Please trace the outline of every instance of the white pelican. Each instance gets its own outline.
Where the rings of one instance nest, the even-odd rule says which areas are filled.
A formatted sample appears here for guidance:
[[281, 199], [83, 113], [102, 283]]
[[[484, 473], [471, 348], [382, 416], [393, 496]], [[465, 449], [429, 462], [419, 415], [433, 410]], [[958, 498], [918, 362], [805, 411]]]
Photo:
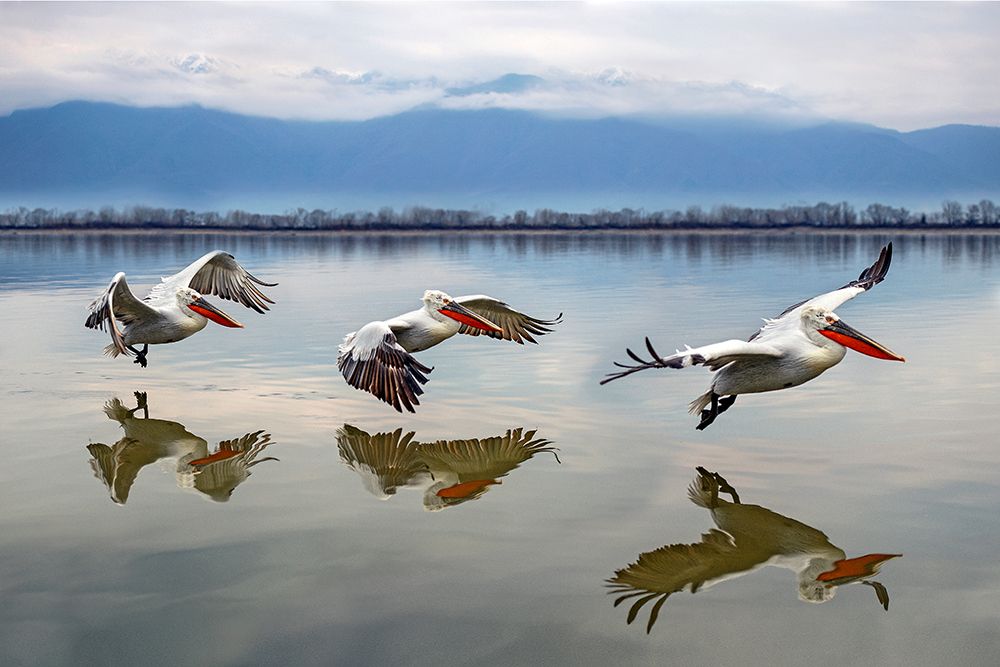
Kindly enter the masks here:
[[[195, 490], [218, 502], [226, 502], [237, 486], [250, 477], [250, 469], [259, 462], [277, 460], [273, 457], [257, 458], [271, 444], [270, 435], [262, 431], [248, 433], [237, 439], [221, 441], [215, 453], [209, 453], [209, 446], [206, 440], [187, 431], [186, 427], [177, 422], [150, 418], [146, 392], [135, 392], [136, 408], [126, 408], [120, 399], [114, 398], [105, 404], [104, 410], [109, 418], [120, 423], [125, 436], [113, 445], [94, 443], [86, 446], [92, 457], [90, 463], [96, 477], [106, 484], [113, 502], [121, 506], [127, 502], [131, 488], [140, 470], [147, 465], [163, 459], [176, 459], [176, 484], [182, 488]], [[138, 411], [143, 411], [143, 418], [135, 416]]]
[[[848, 559], [844, 551], [831, 543], [824, 532], [760, 506], [740, 503], [738, 493], [719, 475], [698, 466], [699, 477], [689, 487], [689, 497], [694, 504], [709, 509], [717, 529], [710, 529], [699, 543], [667, 545], [639, 556], [636, 562], [618, 571], [608, 582], [611, 594], [618, 595], [615, 606], [628, 599], [635, 598], [626, 620], [631, 624], [643, 606], [656, 598], [647, 626], [647, 634], [656, 621], [660, 608], [669, 596], [686, 588], [695, 593], [721, 582], [737, 578], [766, 566], [788, 568], [796, 573], [798, 595], [801, 600], [816, 603], [826, 602], [833, 598], [839, 585], [861, 583], [874, 587], [879, 604], [888, 611], [889, 597], [886, 588], [879, 582], [871, 581], [884, 563], [901, 554], [871, 554]], [[733, 503], [719, 498], [719, 492], [730, 494]]]
[[[275, 303], [258, 289], [257, 285], [272, 287], [278, 283], [265, 283], [249, 273], [227, 252], [216, 250], [205, 255], [175, 275], [164, 278], [140, 301], [127, 285], [124, 272], [117, 273], [104, 293], [92, 302], [86, 326], [93, 329], [109, 330], [113, 342], [103, 349], [105, 354], [112, 357], [135, 354], [135, 362], [146, 368], [148, 344], [172, 343], [186, 338], [203, 329], [209, 319], [225, 327], [242, 328], [242, 324], [208, 302], [202, 294], [209, 294], [240, 303], [260, 313], [269, 309], [267, 304]], [[125, 324], [124, 331], [119, 331], [116, 320]], [[139, 344], [143, 345], [142, 350], [135, 348]]]
[[559, 460], [551, 441], [536, 437], [536, 430], [508, 429], [504, 435], [486, 438], [442, 440], [423, 444], [414, 440], [415, 432], [403, 434], [402, 429], [371, 435], [346, 423], [337, 433], [338, 448], [342, 462], [359, 475], [366, 490], [382, 500], [388, 499], [401, 487], [423, 487], [425, 511], [437, 511], [479, 498], [494, 486], [502, 484], [502, 478], [538, 453], [549, 452]]
[[655, 350], [647, 336], [645, 343], [651, 357], [647, 362], [629, 348], [626, 353], [636, 361], [636, 365], [614, 364], [626, 370], [607, 375], [601, 384], [650, 368], [681, 368], [694, 365], [704, 365], [717, 372], [708, 391], [690, 403], [690, 413], [702, 415], [697, 429], [702, 430], [733, 404], [739, 394], [773, 391], [796, 386], [813, 379], [842, 360], [848, 347], [864, 354], [881, 359], [901, 361], [905, 359], [844, 323], [832, 310], [881, 282], [885, 278], [891, 262], [892, 247], [890, 243], [883, 247], [877, 260], [860, 274], [859, 278], [838, 289], [790, 306], [776, 318], [764, 320], [764, 325], [746, 341], [734, 339], [695, 348], [690, 347], [663, 358]]
[[423, 295], [423, 307], [385, 321], [374, 321], [347, 335], [339, 348], [338, 367], [350, 386], [370, 393], [402, 412], [403, 407], [412, 413], [429, 375], [433, 369], [418, 362], [411, 353], [425, 350], [459, 333], [475, 336], [483, 334], [497, 339], [536, 343], [532, 335], [539, 336], [551, 332], [551, 327], [561, 321], [562, 314], [551, 320], [540, 320], [517, 311], [498, 299], [483, 295], [460, 296], [454, 299], [442, 291], [428, 290]]

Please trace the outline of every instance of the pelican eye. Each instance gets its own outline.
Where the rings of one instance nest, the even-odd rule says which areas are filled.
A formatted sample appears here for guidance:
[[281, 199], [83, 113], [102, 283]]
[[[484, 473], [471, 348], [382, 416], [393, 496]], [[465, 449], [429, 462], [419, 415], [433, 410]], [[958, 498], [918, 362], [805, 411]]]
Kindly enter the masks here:
[[834, 323], [836, 321], [834, 317], [827, 315], [825, 318], [826, 322], [830, 324]]

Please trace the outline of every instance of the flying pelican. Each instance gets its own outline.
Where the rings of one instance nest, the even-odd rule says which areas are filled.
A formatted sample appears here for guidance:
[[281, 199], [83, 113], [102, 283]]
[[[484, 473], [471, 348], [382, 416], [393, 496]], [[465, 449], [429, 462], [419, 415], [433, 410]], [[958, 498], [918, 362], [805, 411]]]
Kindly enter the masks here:
[[562, 314], [551, 320], [540, 320], [516, 311], [507, 304], [490, 296], [474, 295], [453, 298], [441, 291], [429, 290], [423, 294], [423, 307], [385, 321], [374, 321], [347, 335], [339, 348], [338, 367], [350, 386], [370, 393], [402, 412], [403, 408], [412, 413], [429, 375], [433, 369], [418, 362], [411, 353], [425, 350], [459, 333], [475, 336], [484, 335], [521, 344], [525, 341], [536, 343], [532, 335], [539, 336], [551, 332], [551, 327], [561, 321]]
[[763, 326], [746, 341], [734, 339], [695, 348], [690, 347], [663, 358], [655, 351], [648, 337], [645, 341], [651, 360], [644, 360], [630, 349], [626, 352], [637, 364], [614, 364], [627, 370], [609, 374], [601, 384], [650, 368], [681, 368], [694, 365], [704, 365], [717, 372], [708, 391], [694, 400], [689, 406], [691, 414], [700, 414], [701, 418], [696, 430], [703, 430], [735, 402], [737, 395], [778, 390], [796, 386], [813, 379], [842, 360], [848, 348], [879, 359], [905, 361], [904, 358], [844, 323], [833, 310], [842, 304], [878, 284], [886, 277], [891, 261], [892, 243], [883, 247], [877, 260], [860, 274], [859, 278], [838, 289], [792, 305], [774, 319], [765, 319]]
[[342, 462], [359, 475], [366, 490], [382, 500], [388, 499], [401, 487], [423, 487], [425, 511], [437, 511], [479, 498], [494, 486], [502, 484], [502, 478], [538, 453], [549, 452], [559, 461], [556, 449], [548, 439], [536, 438], [536, 430], [508, 429], [504, 435], [485, 438], [443, 440], [427, 443], [415, 442], [415, 432], [402, 433], [402, 429], [372, 435], [346, 423], [337, 433], [338, 448]]
[[[277, 461], [274, 457], [257, 458], [271, 444], [270, 435], [261, 430], [246, 434], [239, 438], [221, 441], [215, 452], [210, 454], [208, 441], [190, 432], [179, 422], [150, 418], [146, 392], [135, 392], [136, 408], [127, 408], [117, 396], [105, 404], [104, 411], [108, 418], [118, 422], [124, 431], [124, 437], [114, 444], [93, 443], [86, 446], [92, 457], [90, 463], [95, 476], [105, 484], [115, 505], [124, 505], [141, 468], [162, 459], [176, 459], [176, 482], [180, 488], [193, 489], [218, 502], [227, 502], [236, 487], [250, 476], [250, 468], [263, 461]], [[135, 414], [142, 411], [141, 419]]]
[[[796, 572], [798, 595], [801, 600], [816, 603], [825, 603], [835, 596], [837, 587], [859, 582], [873, 587], [881, 607], [888, 611], [889, 595], [884, 585], [872, 580], [884, 563], [901, 554], [871, 554], [848, 559], [844, 551], [831, 543], [824, 532], [758, 505], [742, 504], [735, 489], [720, 475], [698, 466], [699, 475], [689, 487], [688, 496], [694, 504], [709, 510], [718, 529], [710, 529], [699, 543], [667, 545], [639, 556], [636, 562], [618, 571], [608, 582], [610, 594], [618, 595], [615, 606], [628, 599], [634, 599], [626, 621], [632, 623], [643, 606], [656, 598], [647, 626], [647, 634], [656, 621], [660, 609], [669, 596], [686, 588], [695, 593], [719, 583], [742, 576], [766, 566], [782, 567]], [[730, 495], [732, 502], [719, 498], [720, 492]]]
[[[269, 310], [268, 305], [275, 303], [258, 289], [257, 285], [272, 287], [278, 283], [265, 283], [249, 273], [227, 252], [216, 250], [205, 255], [175, 275], [164, 278], [141, 300], [135, 297], [125, 280], [125, 272], [117, 273], [104, 293], [90, 304], [91, 312], [85, 323], [88, 328], [110, 331], [112, 343], [104, 348], [104, 354], [113, 357], [135, 354], [135, 362], [146, 368], [148, 345], [177, 342], [203, 330], [209, 319], [225, 327], [244, 328], [242, 324], [208, 302], [203, 293], [238, 302], [260, 313]], [[119, 331], [116, 319], [125, 325], [124, 331]], [[143, 345], [142, 350], [135, 348], [139, 344]]]

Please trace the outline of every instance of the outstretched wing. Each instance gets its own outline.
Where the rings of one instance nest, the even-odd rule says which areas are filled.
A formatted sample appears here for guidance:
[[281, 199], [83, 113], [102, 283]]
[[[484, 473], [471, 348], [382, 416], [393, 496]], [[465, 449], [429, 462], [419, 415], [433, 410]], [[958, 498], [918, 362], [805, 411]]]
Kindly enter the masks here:
[[221, 441], [215, 453], [198, 459], [183, 458], [179, 461], [176, 473], [178, 486], [194, 489], [216, 502], [227, 502], [236, 488], [251, 476], [250, 468], [260, 463], [268, 461], [278, 461], [276, 457], [269, 456], [261, 458], [260, 454], [272, 444], [270, 435], [262, 430], [244, 434], [241, 438]]
[[180, 287], [189, 287], [204, 295], [213, 295], [239, 303], [260, 313], [264, 313], [274, 301], [261, 292], [258, 286], [272, 287], [278, 284], [262, 281], [245, 270], [230, 254], [220, 250], [216, 250], [203, 256], [178, 273], [165, 278], [149, 292], [147, 299], [154, 302], [160, 299], [172, 299]]
[[411, 431], [404, 434], [401, 428], [389, 433], [379, 433], [372, 435], [346, 423], [336, 434], [341, 462], [359, 475], [366, 490], [384, 500], [396, 493], [397, 488], [411, 484], [427, 471], [426, 465], [416, 455], [418, 444], [412, 440], [416, 434]]
[[419, 405], [418, 396], [423, 393], [422, 385], [428, 381], [427, 375], [434, 369], [423, 365], [398, 344], [395, 334], [385, 321], [375, 321], [364, 326], [358, 331], [347, 336], [339, 348], [338, 367], [349, 384], [358, 389], [368, 392], [402, 412], [404, 407], [410, 412], [415, 412], [413, 405]]
[[145, 302], [136, 298], [128, 286], [123, 272], [119, 272], [114, 277], [105, 292], [89, 305], [90, 313], [85, 323], [87, 328], [110, 331], [113, 347], [108, 348], [113, 355], [130, 353], [124, 342], [123, 335], [118, 328], [116, 320], [128, 325], [134, 321], [158, 316], [158, 312]]
[[552, 320], [544, 320], [535, 318], [520, 312], [500, 300], [484, 295], [468, 295], [455, 298], [455, 301], [491, 321], [501, 328], [503, 332], [488, 331], [462, 324], [459, 333], [475, 336], [486, 335], [497, 339], [510, 340], [522, 344], [526, 341], [533, 343], [538, 343], [532, 336], [540, 336], [552, 332], [551, 327], [561, 322], [562, 313]]
[[[837, 289], [794, 304], [787, 308], [771, 322], [777, 321], [800, 308], [811, 306], [819, 306], [830, 311], [834, 310], [847, 301], [870, 289], [884, 280], [890, 267], [892, 256], [892, 243], [890, 242], [881, 249], [879, 256], [873, 264], [863, 270], [858, 278]], [[766, 325], [753, 334], [748, 340], [752, 341], [758, 337], [768, 325]]]
[[550, 440], [536, 437], [536, 430], [524, 431], [521, 427], [507, 431], [504, 435], [480, 439], [441, 440], [430, 443], [421, 443], [418, 449], [418, 456], [432, 469], [447, 469], [456, 473], [461, 481], [502, 477], [539, 452], [549, 452], [558, 458]]
[[632, 623], [644, 605], [655, 599], [646, 628], [647, 634], [656, 622], [661, 607], [669, 596], [687, 587], [694, 594], [704, 585], [746, 572], [767, 560], [769, 554], [756, 550], [739, 549], [729, 534], [715, 529], [703, 534], [701, 543], [668, 545], [640, 555], [636, 562], [618, 571], [607, 582], [611, 595], [616, 595], [615, 607], [627, 600], [633, 600], [626, 622]]
[[636, 363], [632, 365], [614, 362], [615, 365], [626, 370], [608, 374], [599, 384], [603, 384], [649, 368], [673, 368], [678, 369], [694, 365], [705, 365], [714, 371], [732, 362], [740, 359], [768, 357], [774, 358], [779, 357], [784, 353], [779, 349], [765, 343], [740, 341], [735, 339], [694, 348], [687, 347], [684, 351], [677, 351], [672, 355], [665, 357], [658, 355], [647, 336], [645, 343], [651, 359], [644, 359], [630, 349], [625, 350]]

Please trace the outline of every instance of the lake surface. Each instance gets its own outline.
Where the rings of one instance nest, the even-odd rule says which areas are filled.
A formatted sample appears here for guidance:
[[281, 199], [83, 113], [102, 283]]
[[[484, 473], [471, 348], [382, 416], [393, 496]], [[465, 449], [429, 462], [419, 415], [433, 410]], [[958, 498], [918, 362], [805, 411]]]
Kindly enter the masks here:
[[[1000, 235], [595, 235], [308, 236], [160, 234], [0, 236], [0, 378], [0, 664], [7, 665], [454, 665], [777, 664], [786, 665], [994, 665], [1000, 652], [1000, 354]], [[752, 334], [763, 317], [855, 278], [889, 239], [896, 250], [886, 282], [837, 310], [845, 321], [908, 358], [904, 365], [852, 354], [817, 380], [787, 391], [742, 397], [706, 431], [698, 432], [686, 404], [707, 388], [711, 374], [703, 368], [648, 371], [602, 387], [597, 381], [648, 334], [662, 351]], [[729, 558], [749, 540], [763, 553], [769, 540], [823, 541], [828, 554], [896, 554], [875, 577], [890, 598], [887, 612], [870, 585], [832, 586], [823, 605], [800, 600], [796, 558], [784, 552], [668, 598], [647, 635], [652, 600], [627, 624], [634, 597], [615, 607], [605, 580], [659, 547], [720, 539], [711, 513], [687, 499], [697, 465], [722, 475], [757, 516], [742, 523], [745, 535], [723, 546]], [[364, 323], [415, 309], [425, 288], [494, 295], [537, 317], [566, 319], [536, 347], [462, 336], [418, 355], [433, 371], [416, 415], [404, 414], [345, 384], [336, 368], [337, 343]], [[228, 249], [250, 272], [281, 284], [269, 291], [277, 303], [267, 316], [214, 300], [247, 325], [243, 331], [214, 326], [179, 344], [150, 347], [149, 368], [101, 356], [109, 335], [83, 328], [88, 304], [121, 269], [137, 293], [213, 248]], [[227, 462], [193, 465], [223, 448], [247, 450]], [[653, 581], [677, 574], [656, 564]]]

